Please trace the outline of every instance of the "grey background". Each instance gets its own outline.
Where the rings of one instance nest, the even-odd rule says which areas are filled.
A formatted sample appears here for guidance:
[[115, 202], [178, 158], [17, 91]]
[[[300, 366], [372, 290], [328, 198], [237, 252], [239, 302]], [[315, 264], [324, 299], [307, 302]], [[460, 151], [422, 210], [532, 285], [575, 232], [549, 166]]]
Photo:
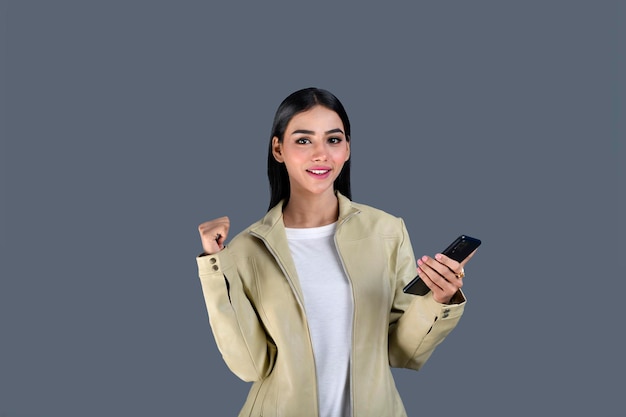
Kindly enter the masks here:
[[566, 415], [624, 416], [623, 352], [624, 236], [624, 1], [528, 1], [420, 2], [380, 5], [361, 2], [256, 3], [183, 1], [2, 1], [2, 70], [0, 310], [0, 417], [195, 416], [236, 415], [250, 386], [234, 377], [223, 363], [209, 330], [194, 258], [200, 250], [197, 223], [229, 214], [234, 234], [264, 214], [268, 201], [266, 150], [274, 110], [287, 94], [302, 87], [317, 86], [331, 90], [344, 102], [353, 123], [353, 198], [405, 218], [417, 256], [435, 253], [461, 232], [483, 238], [484, 244], [467, 269], [466, 291], [469, 301], [463, 320], [420, 372], [393, 370], [409, 415], [465, 414], [487, 416]]

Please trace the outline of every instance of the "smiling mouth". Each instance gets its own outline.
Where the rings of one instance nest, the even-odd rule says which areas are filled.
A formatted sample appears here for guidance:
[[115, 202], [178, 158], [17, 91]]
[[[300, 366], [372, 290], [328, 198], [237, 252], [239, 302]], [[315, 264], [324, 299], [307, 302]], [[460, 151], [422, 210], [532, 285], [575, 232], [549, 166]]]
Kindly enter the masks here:
[[331, 171], [328, 169], [324, 170], [312, 169], [310, 170], [306, 170], [309, 172], [318, 175], [323, 175]]

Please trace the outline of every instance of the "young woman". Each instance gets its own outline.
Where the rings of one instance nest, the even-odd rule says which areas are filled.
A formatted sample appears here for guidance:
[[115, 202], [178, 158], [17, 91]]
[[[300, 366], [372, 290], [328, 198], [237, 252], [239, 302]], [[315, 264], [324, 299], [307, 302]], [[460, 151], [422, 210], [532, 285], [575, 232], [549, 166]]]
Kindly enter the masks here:
[[333, 94], [322, 89], [308, 88], [291, 93], [280, 105], [274, 119], [268, 154], [268, 173], [271, 191], [269, 210], [265, 216], [224, 245], [229, 232], [229, 218], [224, 217], [205, 222], [199, 228], [204, 253], [197, 257], [199, 274], [214, 337], [227, 365], [241, 379], [254, 382], [239, 416], [323, 416], [388, 417], [405, 416], [406, 412], [395, 386], [390, 366], [419, 369], [437, 346], [457, 324], [463, 312], [465, 299], [461, 291], [466, 260], [461, 264], [440, 254], [433, 257], [423, 256], [417, 262], [417, 272], [431, 290], [426, 296], [404, 294], [402, 288], [416, 275], [416, 263], [405, 225], [401, 219], [374, 208], [352, 202], [350, 187], [350, 124], [343, 106]]

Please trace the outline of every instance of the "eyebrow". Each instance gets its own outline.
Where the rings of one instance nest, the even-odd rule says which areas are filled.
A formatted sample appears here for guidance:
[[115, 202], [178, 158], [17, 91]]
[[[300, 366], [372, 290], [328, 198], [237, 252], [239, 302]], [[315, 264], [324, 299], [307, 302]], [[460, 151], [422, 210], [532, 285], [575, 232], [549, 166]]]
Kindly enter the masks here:
[[[310, 130], [305, 130], [299, 129], [301, 130], [296, 130], [291, 133], [292, 135], [295, 134], [307, 134], [311, 135], [315, 134], [315, 132]], [[325, 134], [339, 133], [344, 134], [344, 133], [341, 129], [337, 128], [324, 132], [326, 133]]]

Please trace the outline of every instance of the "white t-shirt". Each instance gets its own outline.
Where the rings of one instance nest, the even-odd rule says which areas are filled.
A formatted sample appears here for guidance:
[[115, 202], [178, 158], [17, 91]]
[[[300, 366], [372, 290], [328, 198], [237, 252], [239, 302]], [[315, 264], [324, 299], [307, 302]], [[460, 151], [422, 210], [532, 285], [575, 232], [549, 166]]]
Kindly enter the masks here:
[[320, 417], [343, 417], [351, 415], [350, 390], [350, 363], [352, 344], [353, 301], [351, 287], [340, 260], [334, 241], [335, 223], [326, 226], [311, 228], [286, 228], [286, 234], [304, 297], [304, 304], [311, 336], [317, 375]]

